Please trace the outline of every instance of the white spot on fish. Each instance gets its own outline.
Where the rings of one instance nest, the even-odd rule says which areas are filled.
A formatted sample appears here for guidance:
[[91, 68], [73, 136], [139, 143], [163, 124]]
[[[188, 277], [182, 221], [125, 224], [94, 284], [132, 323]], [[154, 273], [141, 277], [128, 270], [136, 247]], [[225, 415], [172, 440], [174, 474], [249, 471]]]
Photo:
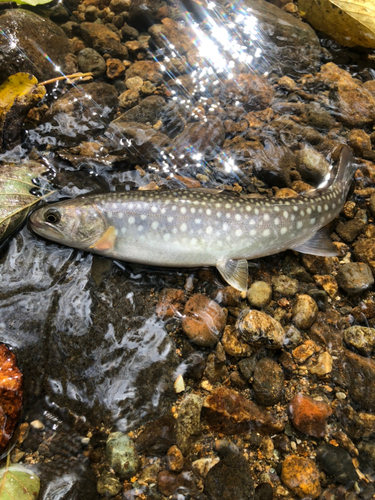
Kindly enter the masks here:
[[319, 213], [323, 210], [322, 209], [321, 205], [319, 205], [317, 206], [317, 210]]
[[310, 207], [309, 206], [306, 210], [306, 212], [309, 216], [310, 215], [312, 211]]
[[167, 221], [170, 222], [172, 222], [174, 219], [174, 217], [170, 216], [168, 218], [167, 216]]
[[310, 220], [310, 224], [312, 225], [315, 224], [316, 220], [315, 218], [311, 218]]
[[303, 222], [302, 221], [298, 221], [296, 227], [297, 225], [297, 229], [301, 229], [303, 226]]
[[298, 210], [298, 206], [294, 206], [293, 209], [296, 213]]
[[216, 214], [219, 219], [222, 215], [222, 213], [221, 212], [217, 212], [217, 214]]
[[255, 230], [257, 229], [253, 229], [251, 230], [250, 231], [250, 236], [255, 236], [257, 231]]
[[255, 208], [254, 212], [257, 216], [259, 213], [259, 209], [257, 208]]
[[152, 206], [151, 209], [152, 212], [155, 213], [157, 212], [157, 207], [156, 206]]
[[235, 216], [235, 220], [238, 221], [240, 221], [242, 218], [240, 214], [236, 214]]
[[333, 203], [332, 205], [332, 209], [335, 209], [336, 207], [336, 203]]
[[175, 235], [178, 231], [176, 227], [175, 226], [172, 230], [172, 231]]
[[229, 209], [230, 207], [231, 209], [231, 204], [230, 203], [226, 203], [225, 206], [225, 208]]
[[262, 235], [266, 237], [270, 236], [271, 232], [270, 233], [270, 228], [269, 230], [268, 228], [264, 230], [262, 234]]
[[222, 227], [223, 230], [226, 231], [228, 230], [229, 225], [226, 223], [224, 223]]
[[280, 234], [284, 235], [286, 234], [288, 229], [286, 227], [282, 227], [280, 230]]
[[180, 211], [182, 214], [186, 214], [186, 207], [181, 207]]
[[165, 233], [163, 236], [163, 240], [167, 242], [171, 239], [171, 235], [169, 233]]
[[196, 219], [193, 221], [197, 224], [201, 224], [201, 219]]
[[241, 229], [237, 229], [235, 232], [235, 236], [240, 237], [243, 233]]
[[250, 212], [251, 210], [251, 206], [249, 205], [246, 206], [246, 211]]
[[151, 228], [155, 230], [158, 228], [159, 224], [157, 221], [154, 221], [153, 223], [152, 221]]
[[283, 213], [283, 217], [286, 219], [287, 219], [289, 215], [288, 211], [285, 210]]
[[191, 244], [194, 245], [196, 245], [198, 243], [198, 239], [196, 238], [192, 238], [191, 240]]
[[325, 211], [328, 211], [329, 209], [329, 208], [328, 204], [325, 204], [324, 207]]
[[274, 210], [275, 212], [279, 212], [280, 211], [280, 207], [276, 206], [275, 205]]
[[182, 225], [181, 223], [180, 229], [183, 233], [184, 232], [187, 230], [187, 226], [184, 222]]
[[265, 213], [263, 217], [264, 221], [269, 221], [270, 219], [270, 218], [269, 214]]
[[212, 234], [213, 229], [211, 228], [213, 227], [209, 226], [206, 228], [206, 234]]
[[226, 213], [226, 218], [229, 218], [227, 219], [231, 218], [231, 214], [230, 213]]
[[121, 233], [124, 234], [126, 233], [126, 228], [124, 227], [121, 228]]
[[211, 215], [211, 213], [212, 213], [210, 209], [207, 209], [206, 212], [207, 215]]
[[135, 220], [136, 219], [132, 216], [131, 215], [128, 219], [128, 223], [130, 224], [134, 224]]
[[137, 229], [140, 233], [142, 231], [144, 227], [141, 225], [139, 225]]
[[165, 214], [166, 213], [166, 209], [164, 208], [162, 208], [161, 211], [162, 214]]
[[281, 224], [280, 223], [280, 220], [277, 216], [274, 220], [274, 224], [277, 225]]
[[148, 217], [144, 214], [143, 214], [140, 216], [141, 220], [144, 220]]

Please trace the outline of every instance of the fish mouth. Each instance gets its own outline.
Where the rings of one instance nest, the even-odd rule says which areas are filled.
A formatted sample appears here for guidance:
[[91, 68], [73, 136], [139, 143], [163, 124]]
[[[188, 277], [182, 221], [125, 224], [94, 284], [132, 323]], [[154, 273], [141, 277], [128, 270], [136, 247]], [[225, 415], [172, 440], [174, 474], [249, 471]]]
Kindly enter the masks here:
[[43, 236], [47, 236], [49, 239], [54, 237], [60, 240], [63, 236], [61, 232], [58, 228], [54, 226], [50, 223], [46, 221], [41, 222], [36, 218], [35, 213], [30, 216], [28, 223], [28, 227], [34, 232], [39, 235]]

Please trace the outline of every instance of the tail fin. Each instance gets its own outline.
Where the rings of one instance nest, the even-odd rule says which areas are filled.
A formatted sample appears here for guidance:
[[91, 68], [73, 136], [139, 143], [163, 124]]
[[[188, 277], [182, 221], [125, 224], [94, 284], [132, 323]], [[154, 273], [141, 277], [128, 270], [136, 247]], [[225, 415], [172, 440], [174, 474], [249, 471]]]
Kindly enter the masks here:
[[353, 178], [355, 172], [357, 168], [353, 160], [353, 156], [350, 150], [347, 146], [344, 146], [341, 151], [341, 155], [338, 169], [336, 177], [335, 182], [339, 182], [343, 183], [344, 190], [348, 190], [351, 182]]

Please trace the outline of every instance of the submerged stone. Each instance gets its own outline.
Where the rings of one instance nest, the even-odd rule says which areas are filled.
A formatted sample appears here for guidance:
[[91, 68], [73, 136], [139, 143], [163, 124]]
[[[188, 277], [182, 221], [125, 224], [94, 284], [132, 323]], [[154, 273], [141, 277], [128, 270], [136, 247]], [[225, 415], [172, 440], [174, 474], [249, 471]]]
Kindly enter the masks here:
[[106, 454], [107, 460], [111, 468], [118, 474], [120, 478], [125, 479], [129, 478], [135, 475], [140, 466], [140, 461], [133, 441], [127, 435], [120, 432], [114, 432], [109, 435], [106, 445]]

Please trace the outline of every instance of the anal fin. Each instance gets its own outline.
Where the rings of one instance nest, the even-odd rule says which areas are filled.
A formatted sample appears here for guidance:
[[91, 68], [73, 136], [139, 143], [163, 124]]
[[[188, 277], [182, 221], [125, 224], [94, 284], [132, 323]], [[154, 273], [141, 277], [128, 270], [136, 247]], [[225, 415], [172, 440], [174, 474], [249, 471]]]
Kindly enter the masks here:
[[100, 251], [109, 250], [113, 248], [116, 238], [116, 230], [114, 226], [110, 226], [101, 237], [94, 245], [90, 246], [90, 249], [98, 250]]
[[303, 243], [299, 245], [292, 247], [292, 249], [302, 253], [326, 257], [337, 256], [338, 254], [337, 250], [332, 243], [329, 233], [328, 228], [324, 227], [315, 233], [310, 239]]
[[216, 266], [221, 275], [225, 281], [238, 290], [246, 292], [247, 288], [248, 274], [248, 262], [244, 258], [239, 260], [235, 260], [219, 261]]

